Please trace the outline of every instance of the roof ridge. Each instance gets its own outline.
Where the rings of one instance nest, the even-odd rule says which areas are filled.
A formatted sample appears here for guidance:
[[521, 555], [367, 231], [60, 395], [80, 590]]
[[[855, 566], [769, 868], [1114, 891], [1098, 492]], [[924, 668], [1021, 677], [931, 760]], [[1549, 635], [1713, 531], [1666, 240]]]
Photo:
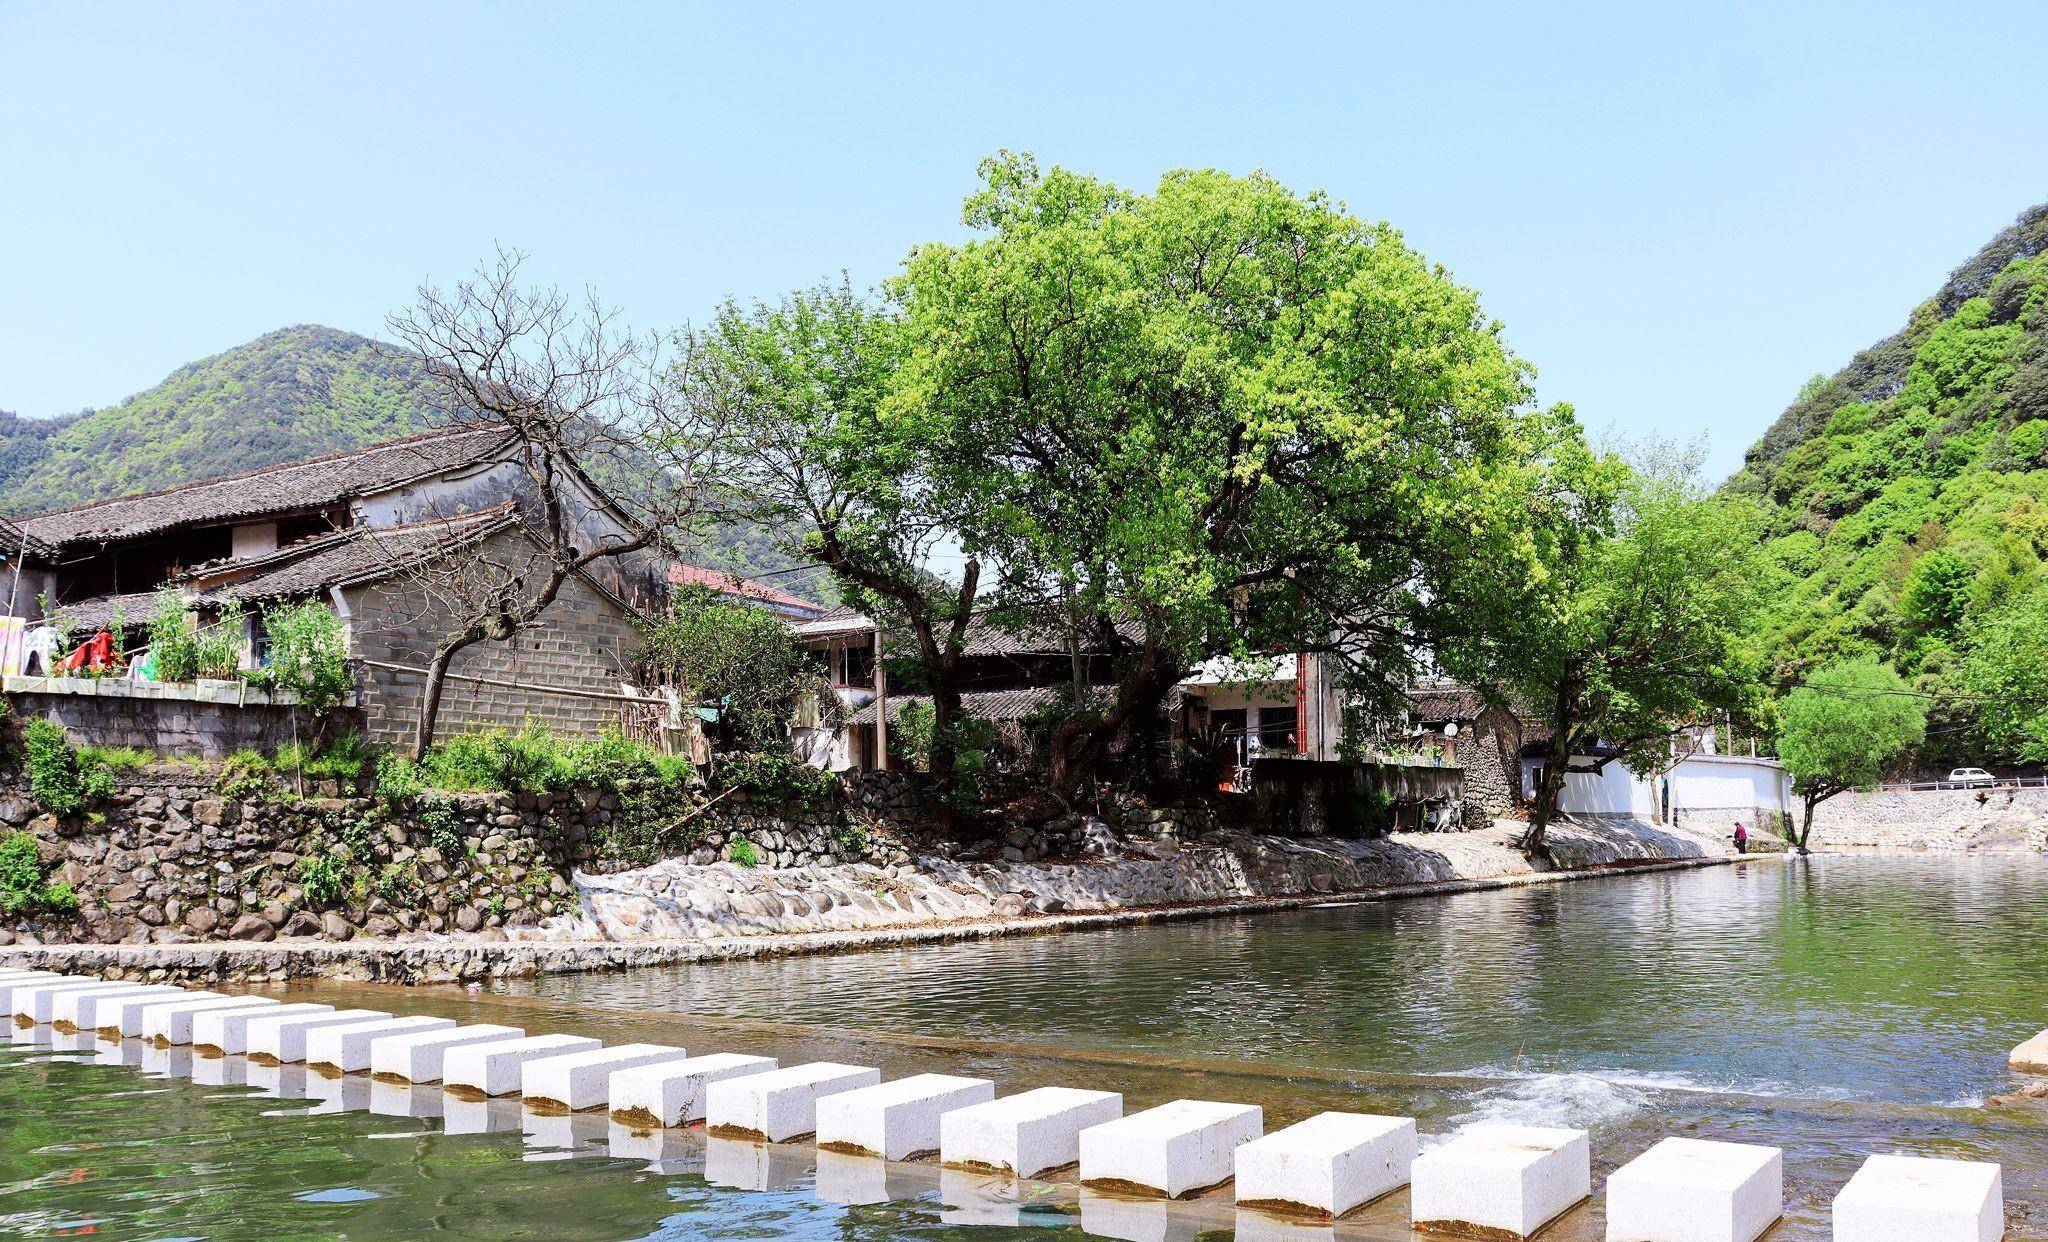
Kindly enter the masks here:
[[[19, 523], [85, 511], [99, 507], [168, 495], [187, 490], [261, 476], [272, 472], [319, 465], [353, 457], [358, 457], [439, 436], [456, 436], [492, 430], [487, 423], [467, 423], [432, 429], [414, 434], [311, 457], [276, 463], [239, 472], [182, 482], [161, 487], [21, 515], [15, 520]], [[505, 429], [504, 433], [509, 439], [514, 432]]]

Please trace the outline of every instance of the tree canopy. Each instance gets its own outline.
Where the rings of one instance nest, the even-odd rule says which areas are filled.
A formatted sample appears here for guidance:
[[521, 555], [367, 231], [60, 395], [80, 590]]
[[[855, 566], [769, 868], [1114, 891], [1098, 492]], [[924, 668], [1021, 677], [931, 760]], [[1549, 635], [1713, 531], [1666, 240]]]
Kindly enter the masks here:
[[1804, 851], [1810, 844], [1813, 806], [1839, 793], [1875, 785], [1891, 763], [1924, 740], [1928, 708], [1893, 668], [1868, 655], [1839, 663], [1812, 675], [1804, 685], [1785, 696], [1779, 707], [1778, 754], [1803, 802], [1802, 820], [1793, 833], [1794, 844]]

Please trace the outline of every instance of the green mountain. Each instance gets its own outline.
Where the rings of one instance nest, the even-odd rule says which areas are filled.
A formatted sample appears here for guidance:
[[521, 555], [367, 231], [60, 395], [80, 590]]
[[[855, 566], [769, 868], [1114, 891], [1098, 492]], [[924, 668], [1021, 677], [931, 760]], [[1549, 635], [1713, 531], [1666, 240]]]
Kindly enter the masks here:
[[25, 513], [242, 471], [354, 447], [423, 429], [427, 425], [416, 368], [402, 355], [366, 338], [320, 326], [297, 326], [270, 333], [247, 344], [179, 368], [161, 383], [114, 406], [46, 420], [0, 417], [0, 510]]
[[1751, 451], [1729, 489], [1758, 496], [1769, 512], [1771, 554], [1778, 576], [1766, 625], [1767, 656], [1781, 685], [1851, 655], [1878, 653], [1937, 700], [1924, 762], [2048, 760], [2048, 344], [2048, 203], [2030, 209], [1952, 274], [1937, 293], [1917, 307], [1900, 331], [1862, 352], [1832, 376], [1814, 378]]

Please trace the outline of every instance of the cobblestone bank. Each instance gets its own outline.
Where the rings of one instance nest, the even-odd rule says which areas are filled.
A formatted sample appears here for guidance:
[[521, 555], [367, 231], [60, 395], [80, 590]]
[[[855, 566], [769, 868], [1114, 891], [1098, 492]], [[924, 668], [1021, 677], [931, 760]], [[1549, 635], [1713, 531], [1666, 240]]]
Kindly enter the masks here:
[[2048, 852], [2048, 788], [1980, 790], [1957, 789], [1843, 794], [1820, 804], [1815, 811], [1812, 847], [1818, 851], [1847, 848], [2021, 852]]
[[[913, 866], [854, 866], [769, 869], [672, 861], [610, 877], [576, 876], [582, 910], [549, 920], [521, 937], [587, 941], [696, 940], [924, 925], [976, 919], [1105, 911], [1317, 893], [1334, 894], [1406, 885], [1533, 875], [1539, 868], [1513, 844], [1522, 827], [1505, 823], [1475, 832], [1400, 834], [1377, 840], [1298, 839], [1219, 831], [1189, 843], [1098, 838], [1091, 858], [1071, 863], [972, 862], [928, 856]], [[1557, 824], [1552, 831], [1552, 853], [1566, 868], [1595, 868], [1624, 862], [1725, 856], [1733, 847], [1717, 838], [1616, 817]]]

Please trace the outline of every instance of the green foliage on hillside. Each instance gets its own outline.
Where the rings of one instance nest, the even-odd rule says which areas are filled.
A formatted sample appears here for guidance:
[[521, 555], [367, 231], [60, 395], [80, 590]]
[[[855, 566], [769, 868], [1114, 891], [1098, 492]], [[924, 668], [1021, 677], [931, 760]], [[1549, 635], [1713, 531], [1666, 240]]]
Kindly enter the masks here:
[[269, 333], [247, 344], [179, 368], [161, 383], [114, 406], [51, 420], [0, 419], [0, 489], [11, 512], [24, 513], [243, 471], [342, 450], [420, 430], [430, 425], [415, 364], [399, 353], [364, 337], [319, 326], [297, 326]]
[[[2048, 754], [2048, 730], [2036, 737], [2023, 706], [2003, 701], [2007, 687], [2032, 685], [2041, 626], [2029, 623], [2048, 603], [2042, 564], [2048, 559], [2048, 207], [2036, 208], [1985, 251], [2007, 260], [1988, 275], [1982, 253], [1916, 312], [1909, 328], [1877, 348], [1889, 357], [1890, 379], [1874, 384], [1866, 353], [1833, 379], [1810, 384], [1729, 487], [1759, 494], [1770, 504], [1769, 550], [1775, 569], [1764, 628], [1765, 659], [1781, 683], [1797, 682], [1816, 669], [1866, 655], [1889, 661], [1918, 690], [1934, 696], [1922, 762], [1938, 767], [1953, 761], [2010, 761]], [[1789, 420], [1804, 421], [1799, 435], [1785, 434]]]

